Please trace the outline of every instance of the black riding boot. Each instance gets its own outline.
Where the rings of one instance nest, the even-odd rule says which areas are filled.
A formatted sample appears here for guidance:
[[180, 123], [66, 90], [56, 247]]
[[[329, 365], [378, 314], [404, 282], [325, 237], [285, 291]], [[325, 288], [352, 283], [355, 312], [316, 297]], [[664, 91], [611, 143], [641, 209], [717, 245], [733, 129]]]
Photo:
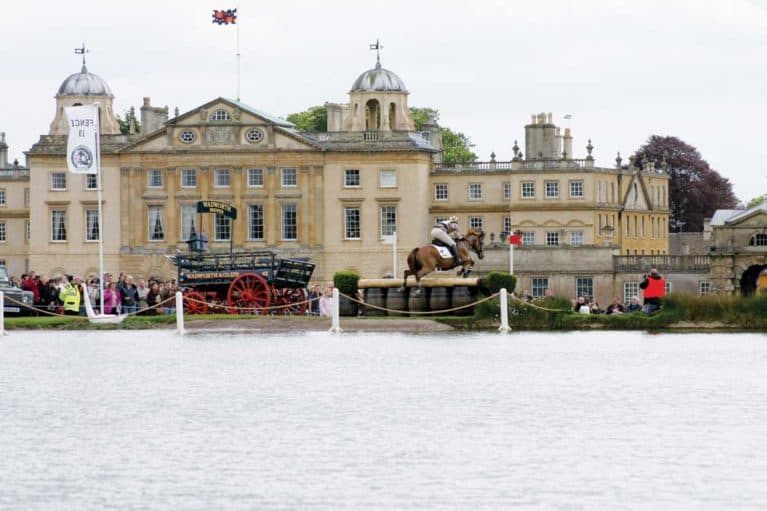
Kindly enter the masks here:
[[457, 267], [460, 263], [457, 252], [457, 246], [453, 245], [454, 246], [448, 246], [453, 258], [453, 267]]

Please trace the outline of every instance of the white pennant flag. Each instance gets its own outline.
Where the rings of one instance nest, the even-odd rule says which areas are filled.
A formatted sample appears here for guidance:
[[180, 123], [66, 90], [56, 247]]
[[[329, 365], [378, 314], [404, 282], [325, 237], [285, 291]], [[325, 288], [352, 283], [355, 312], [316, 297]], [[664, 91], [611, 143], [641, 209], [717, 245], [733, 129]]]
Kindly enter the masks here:
[[99, 104], [89, 104], [78, 106], [66, 107], [65, 111], [68, 119], [69, 129], [67, 148], [67, 162], [69, 171], [73, 173], [86, 174], [96, 174], [100, 165], [99, 144]]

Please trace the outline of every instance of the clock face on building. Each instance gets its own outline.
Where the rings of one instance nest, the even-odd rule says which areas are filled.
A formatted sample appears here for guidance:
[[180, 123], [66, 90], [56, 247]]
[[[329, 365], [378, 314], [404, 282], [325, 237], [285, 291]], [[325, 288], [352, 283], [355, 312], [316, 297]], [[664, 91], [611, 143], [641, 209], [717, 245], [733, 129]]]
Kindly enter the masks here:
[[179, 135], [179, 139], [182, 143], [189, 144], [193, 142], [196, 138], [196, 133], [192, 130], [182, 130]]
[[259, 142], [263, 140], [264, 136], [263, 132], [257, 128], [250, 128], [246, 133], [246, 137], [247, 141], [254, 144]]

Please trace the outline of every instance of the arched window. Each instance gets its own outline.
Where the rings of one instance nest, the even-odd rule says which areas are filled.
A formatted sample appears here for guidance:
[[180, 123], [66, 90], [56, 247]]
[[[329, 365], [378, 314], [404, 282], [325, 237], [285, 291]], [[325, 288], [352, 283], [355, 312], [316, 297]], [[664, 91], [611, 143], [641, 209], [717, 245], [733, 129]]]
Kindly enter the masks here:
[[209, 119], [211, 121], [226, 121], [231, 120], [231, 117], [228, 112], [222, 109], [221, 109], [214, 111], [211, 115]]
[[749, 242], [750, 247], [751, 246], [767, 246], [767, 234], [761, 233], [760, 233], [753, 236]]
[[389, 127], [390, 131], [395, 129], [395, 112], [396, 108], [394, 103], [390, 103], [388, 115]]
[[380, 122], [381, 118], [380, 105], [378, 101], [374, 99], [370, 99], [366, 104], [366, 130], [375, 130], [380, 129]]

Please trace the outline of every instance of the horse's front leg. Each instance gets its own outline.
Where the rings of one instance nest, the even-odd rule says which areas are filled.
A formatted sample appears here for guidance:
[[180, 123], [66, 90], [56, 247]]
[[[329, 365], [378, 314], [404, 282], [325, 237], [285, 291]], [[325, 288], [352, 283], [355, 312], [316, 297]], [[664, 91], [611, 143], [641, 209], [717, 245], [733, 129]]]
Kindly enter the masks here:
[[466, 278], [468, 277], [473, 268], [474, 262], [475, 261], [471, 260], [466, 264], [464, 265], [459, 273], [459, 276]]

